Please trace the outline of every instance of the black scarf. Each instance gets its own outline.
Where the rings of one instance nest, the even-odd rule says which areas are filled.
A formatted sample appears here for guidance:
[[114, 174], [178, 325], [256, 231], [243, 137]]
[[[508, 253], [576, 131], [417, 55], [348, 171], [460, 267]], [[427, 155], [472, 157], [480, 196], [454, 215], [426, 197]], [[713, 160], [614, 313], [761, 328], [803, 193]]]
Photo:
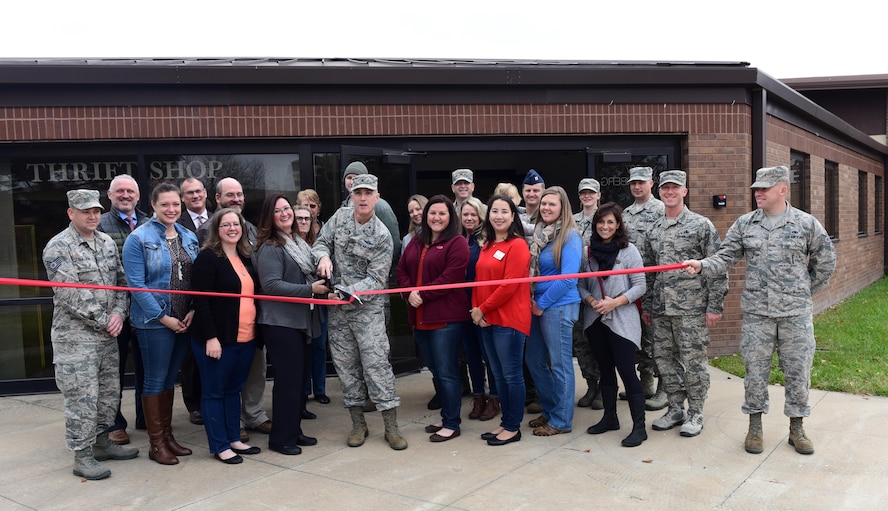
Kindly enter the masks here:
[[[588, 251], [590, 260], [592, 257], [597, 261], [599, 271], [607, 271], [612, 270], [616, 260], [617, 255], [619, 251], [617, 244], [613, 241], [605, 243], [591, 239]], [[602, 277], [605, 279], [608, 277]]]

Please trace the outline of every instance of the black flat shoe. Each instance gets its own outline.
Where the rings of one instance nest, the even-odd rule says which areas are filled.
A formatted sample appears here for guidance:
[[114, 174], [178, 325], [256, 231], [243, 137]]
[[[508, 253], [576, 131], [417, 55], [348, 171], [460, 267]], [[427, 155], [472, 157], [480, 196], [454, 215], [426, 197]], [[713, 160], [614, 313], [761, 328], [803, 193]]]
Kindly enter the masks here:
[[491, 439], [487, 440], [488, 445], [494, 446], [498, 446], [505, 445], [510, 443], [517, 442], [521, 440], [521, 433], [519, 430], [514, 436], [508, 439], [504, 440], [500, 440], [495, 437]]
[[230, 458], [226, 459], [222, 459], [218, 454], [214, 454], [214, 457], [218, 460], [226, 464], [240, 464], [243, 462], [243, 458], [239, 455], [236, 455]]
[[300, 446], [315, 446], [318, 442], [316, 438], [303, 435], [299, 435], [296, 440], [296, 444]]
[[311, 412], [306, 409], [303, 409], [301, 413], [301, 418], [303, 419], [312, 420], [317, 419], [317, 415]]
[[261, 448], [254, 446], [252, 446], [246, 449], [238, 449], [231, 446], [231, 450], [237, 454], [242, 455], [253, 455], [261, 453]]
[[426, 425], [424, 429], [426, 433], [436, 433], [439, 431], [443, 428], [442, 426], [432, 425]]
[[274, 444], [269, 443], [269, 449], [284, 455], [299, 455], [302, 451], [300, 447], [296, 446], [281, 446]]
[[497, 435], [493, 433], [489, 432], [488, 432], [481, 434], [481, 439], [486, 441], [491, 439], [495, 439]]
[[442, 436], [437, 433], [432, 434], [430, 437], [430, 442], [436, 443], [445, 442], [460, 436], [460, 430], [454, 430], [452, 434], [446, 437]]
[[331, 401], [329, 397], [327, 395], [323, 394], [316, 394], [314, 398], [315, 401], [321, 404], [329, 404]]

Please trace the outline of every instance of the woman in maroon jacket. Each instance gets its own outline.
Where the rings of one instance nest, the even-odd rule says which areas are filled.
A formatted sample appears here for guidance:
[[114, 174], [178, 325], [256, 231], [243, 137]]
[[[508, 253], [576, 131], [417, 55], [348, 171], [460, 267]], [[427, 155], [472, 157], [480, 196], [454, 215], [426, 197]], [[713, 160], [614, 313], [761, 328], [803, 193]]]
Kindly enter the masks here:
[[[467, 295], [463, 288], [429, 291], [412, 291], [405, 297], [409, 305], [408, 318], [423, 357], [438, 383], [438, 392], [441, 402], [442, 422], [425, 427], [432, 442], [443, 442], [459, 436], [461, 395], [458, 361], [462, 333], [466, 327], [469, 307]], [[422, 225], [418, 236], [413, 238], [401, 257], [397, 267], [397, 278], [399, 287], [429, 286], [464, 282], [469, 259], [469, 249], [466, 239], [460, 235], [460, 223], [452, 201], [443, 195], [436, 195], [430, 199], [423, 210]]]

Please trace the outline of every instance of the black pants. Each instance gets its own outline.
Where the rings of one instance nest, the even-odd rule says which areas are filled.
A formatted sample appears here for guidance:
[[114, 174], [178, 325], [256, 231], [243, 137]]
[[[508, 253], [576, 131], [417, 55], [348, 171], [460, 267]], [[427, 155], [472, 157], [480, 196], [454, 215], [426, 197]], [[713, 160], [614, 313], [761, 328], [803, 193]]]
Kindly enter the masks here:
[[616, 373], [618, 371], [625, 387], [627, 395], [640, 394], [644, 391], [635, 369], [635, 353], [638, 348], [630, 341], [616, 334], [603, 324], [599, 316], [584, 332], [586, 338], [589, 342], [591, 350], [598, 364], [600, 371], [600, 387], [617, 387]]
[[269, 438], [269, 443], [282, 447], [292, 447], [297, 445], [295, 440], [303, 433], [301, 427], [301, 417], [306, 398], [304, 389], [306, 360], [310, 357], [308, 339], [301, 331], [285, 327], [262, 325], [262, 332], [268, 355], [269, 361], [273, 367], [275, 375], [272, 396], [272, 407], [273, 413], [272, 428]]

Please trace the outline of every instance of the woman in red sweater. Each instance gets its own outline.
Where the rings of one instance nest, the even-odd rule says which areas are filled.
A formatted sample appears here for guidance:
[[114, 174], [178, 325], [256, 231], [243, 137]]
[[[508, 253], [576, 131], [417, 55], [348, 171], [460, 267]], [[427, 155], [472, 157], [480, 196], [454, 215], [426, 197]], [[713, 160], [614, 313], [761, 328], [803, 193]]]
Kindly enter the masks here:
[[[502, 413], [500, 425], [490, 432], [480, 435], [490, 445], [497, 446], [519, 441], [521, 437], [520, 424], [523, 419], [523, 407], [525, 399], [525, 384], [523, 374], [523, 357], [526, 337], [530, 334], [531, 318], [531, 298], [530, 283], [515, 283], [473, 287], [471, 317], [473, 322], [482, 327], [482, 341], [496, 382]], [[505, 195], [494, 195], [488, 204], [488, 213], [484, 225], [486, 242], [481, 251], [476, 267], [476, 281], [525, 278], [529, 275], [530, 255], [516, 205]]]
[[[458, 367], [459, 351], [468, 320], [468, 296], [462, 288], [429, 291], [412, 290], [406, 298], [409, 305], [408, 318], [422, 355], [438, 384], [437, 390], [441, 403], [442, 422], [425, 427], [432, 442], [444, 442], [460, 435], [461, 386]], [[452, 201], [443, 195], [436, 195], [429, 200], [423, 211], [422, 224], [418, 235], [413, 238], [398, 262], [397, 279], [399, 287], [416, 287], [465, 282], [466, 271], [469, 260], [469, 249], [466, 239], [460, 235], [460, 223]]]

